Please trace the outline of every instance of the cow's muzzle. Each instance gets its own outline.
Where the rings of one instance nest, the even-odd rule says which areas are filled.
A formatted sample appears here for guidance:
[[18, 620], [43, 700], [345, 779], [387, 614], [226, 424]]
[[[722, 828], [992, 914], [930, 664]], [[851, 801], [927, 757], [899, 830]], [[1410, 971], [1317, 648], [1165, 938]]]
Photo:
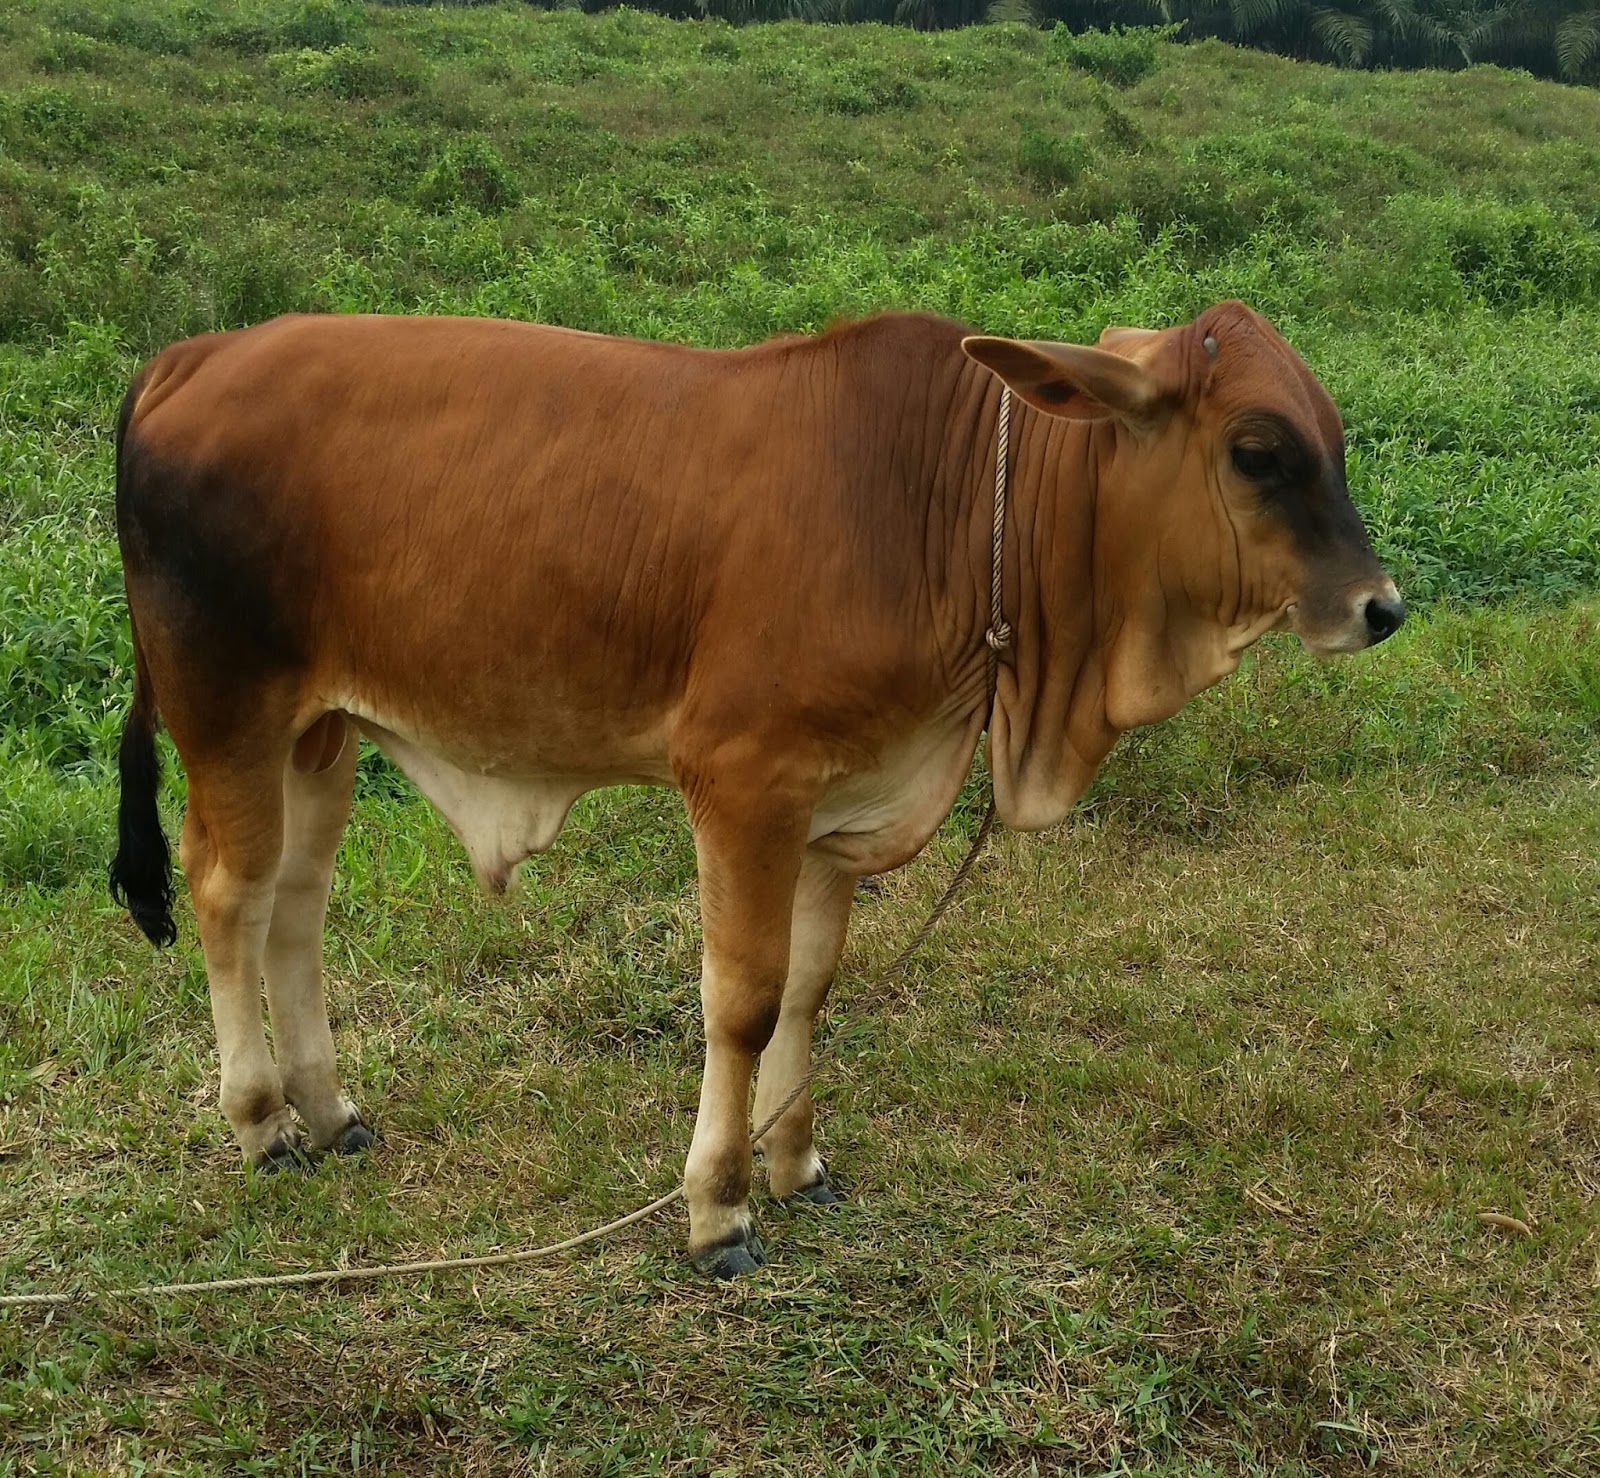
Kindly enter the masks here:
[[1332, 601], [1323, 603], [1313, 599], [1288, 605], [1282, 625], [1295, 631], [1310, 652], [1325, 658], [1360, 651], [1387, 639], [1402, 625], [1407, 609], [1392, 581], [1384, 576], [1378, 580], [1361, 582], [1354, 590], [1347, 586]]

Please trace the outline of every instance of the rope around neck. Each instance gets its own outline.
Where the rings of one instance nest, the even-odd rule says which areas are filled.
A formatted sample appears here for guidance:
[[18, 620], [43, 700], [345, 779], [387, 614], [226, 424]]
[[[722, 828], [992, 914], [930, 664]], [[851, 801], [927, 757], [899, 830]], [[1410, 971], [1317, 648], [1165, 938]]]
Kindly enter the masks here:
[[[670, 1192], [632, 1212], [564, 1240], [529, 1249], [487, 1255], [186, 1282], [150, 1284], [114, 1289], [0, 1295], [0, 1308], [86, 1306], [115, 1300], [300, 1287], [514, 1265], [545, 1259], [601, 1239], [658, 1214], [685, 1196], [681, 1183]], [[1008, 473], [1010, 389], [1002, 385], [998, 425], [994, 496], [990, 625], [985, 635], [987, 653], [987, 700], [991, 713], [996, 694], [998, 657], [1012, 642], [1012, 629], [1004, 620], [1002, 602], [1003, 540]], [[985, 813], [966, 855], [920, 929], [874, 982], [880, 988], [898, 977], [927, 940], [967, 880], [995, 825], [996, 807], [992, 784]], [[836, 1055], [826, 1050], [814, 1055], [808, 1069], [785, 1099], [750, 1135], [753, 1149], [809, 1088], [819, 1068]]]
[[1003, 550], [1008, 474], [1011, 389], [1002, 383], [998, 420], [993, 515], [990, 625], [984, 638], [990, 650], [989, 701], [992, 707], [995, 696], [995, 662], [999, 653], [1009, 648], [1012, 638], [1012, 629], [1004, 619], [1002, 594]]

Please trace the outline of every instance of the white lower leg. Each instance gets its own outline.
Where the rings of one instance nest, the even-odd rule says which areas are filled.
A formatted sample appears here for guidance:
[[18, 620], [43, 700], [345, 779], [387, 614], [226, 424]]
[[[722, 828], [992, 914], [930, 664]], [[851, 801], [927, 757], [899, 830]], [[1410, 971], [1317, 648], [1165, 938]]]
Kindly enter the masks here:
[[326, 1149], [360, 1116], [340, 1084], [323, 988], [321, 962], [327, 884], [315, 889], [286, 888], [280, 881], [265, 957], [266, 988], [273, 1031], [273, 1046], [285, 1094], [307, 1126], [313, 1149]]
[[261, 1010], [261, 960], [272, 907], [271, 882], [248, 884], [229, 877], [218, 868], [206, 879], [204, 904], [198, 909], [221, 1065], [220, 1106], [246, 1155], [255, 1158], [298, 1140], [277, 1069], [266, 1045]]
[[[760, 1127], [803, 1079], [809, 1068], [815, 1022], [825, 1000], [843, 944], [855, 880], [808, 856], [797, 887], [791, 934], [789, 972], [776, 1031], [761, 1058], [754, 1114], [755, 1124]], [[768, 1168], [769, 1185], [774, 1195], [782, 1199], [823, 1179], [823, 1163], [813, 1144], [814, 1113], [811, 1095], [807, 1087], [759, 1143]]]
[[752, 1225], [748, 1207], [752, 1159], [747, 1122], [747, 1110], [752, 1063], [751, 1055], [735, 1043], [710, 1037], [695, 1132], [685, 1166], [685, 1197], [690, 1219], [690, 1247], [692, 1252], [747, 1239]]
[[313, 1150], [329, 1149], [360, 1116], [340, 1085], [324, 993], [322, 965], [327, 904], [339, 839], [347, 822], [359, 746], [339, 715], [329, 715], [306, 735], [317, 741], [314, 762], [326, 761], [320, 770], [304, 771], [293, 761], [285, 768], [283, 849], [264, 964], [274, 1049], [285, 1093], [307, 1126]]
[[699, 1116], [685, 1171], [685, 1196], [690, 1216], [690, 1250], [700, 1268], [724, 1277], [743, 1272], [762, 1261], [752, 1235], [748, 1204], [752, 1167], [748, 1114], [749, 1094], [756, 1057], [769, 1043], [780, 1012], [790, 942], [789, 927], [811, 801], [788, 796], [765, 775], [734, 776], [715, 792], [719, 808], [693, 811], [704, 934], [702, 1001], [707, 1047]]
[[[823, 1179], [823, 1163], [813, 1144], [814, 1111], [810, 1091], [807, 1087], [758, 1144], [766, 1161], [769, 1185], [773, 1195], [781, 1199]], [[754, 1113], [755, 1125], [763, 1125], [809, 1069], [815, 1010], [788, 1008], [787, 999], [773, 1038], [761, 1059]]]

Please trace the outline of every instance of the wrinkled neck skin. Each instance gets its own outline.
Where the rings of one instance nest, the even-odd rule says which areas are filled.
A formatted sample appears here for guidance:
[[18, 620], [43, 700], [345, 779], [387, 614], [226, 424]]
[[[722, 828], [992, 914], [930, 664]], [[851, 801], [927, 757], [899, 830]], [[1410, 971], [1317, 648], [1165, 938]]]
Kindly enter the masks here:
[[[1075, 421], [1043, 415], [1013, 399], [1009, 488], [1004, 548], [1004, 608], [1013, 629], [1011, 648], [1001, 656], [987, 752], [1000, 818], [1011, 828], [1038, 831], [1065, 819], [1123, 731], [1169, 718], [1190, 698], [1236, 669], [1244, 649], [1278, 620], [1279, 612], [1247, 617], [1235, 583], [1224, 576], [1221, 612], [1216, 597], [1196, 603], [1185, 587], [1173, 534], [1163, 534], [1160, 487], [1142, 487], [1127, 474], [1129, 437], [1108, 421]], [[981, 534], [983, 630], [987, 625], [995, 443], [990, 435], [986, 475], [978, 477], [973, 522]], [[985, 405], [984, 423], [997, 425], [999, 386], [991, 377], [993, 407]]]

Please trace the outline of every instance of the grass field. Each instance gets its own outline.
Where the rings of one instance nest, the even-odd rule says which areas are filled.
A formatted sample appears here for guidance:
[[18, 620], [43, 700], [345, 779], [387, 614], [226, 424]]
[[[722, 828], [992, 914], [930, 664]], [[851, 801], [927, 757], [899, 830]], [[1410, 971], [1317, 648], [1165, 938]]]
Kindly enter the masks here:
[[1310, 360], [1346, 412], [1352, 490], [1417, 616], [1390, 644], [1334, 666], [1277, 641], [1172, 723], [1127, 739], [1072, 822], [1051, 835], [1000, 837], [933, 942], [892, 990], [871, 982], [920, 921], [972, 834], [979, 779], [926, 856], [862, 901], [822, 1039], [838, 1055], [820, 1090], [822, 1146], [850, 1199], [832, 1214], [757, 1205], [773, 1265], [732, 1287], [694, 1277], [673, 1216], [571, 1262], [417, 1282], [0, 1317], [0, 1474], [212, 1472], [1593, 1474], [1600, 1456], [1600, 95], [1497, 71], [1359, 75], [1224, 48], [1130, 41], [1111, 61], [1013, 25], [954, 32], [681, 24], [639, 15], [18, 0], [0, 20], [0, 1290], [89, 1286], [491, 1251], [555, 1239], [669, 1190], [688, 1144], [698, 1086], [697, 937], [691, 846], [674, 796], [637, 790], [590, 797], [511, 903], [484, 901], [443, 822], [369, 758], [330, 913], [329, 986], [346, 1076], [387, 1137], [378, 1156], [293, 1181], [246, 1178], [217, 1107], [214, 1044], [194, 929], [157, 956], [104, 895], [116, 797], [109, 771], [130, 663], [109, 517], [111, 417], [139, 359], [172, 338], [293, 308], [477, 311], [728, 345], [886, 305], [932, 307], [998, 332], [1090, 338], [1108, 321], [1166, 324], [1230, 294], [1268, 311]]

